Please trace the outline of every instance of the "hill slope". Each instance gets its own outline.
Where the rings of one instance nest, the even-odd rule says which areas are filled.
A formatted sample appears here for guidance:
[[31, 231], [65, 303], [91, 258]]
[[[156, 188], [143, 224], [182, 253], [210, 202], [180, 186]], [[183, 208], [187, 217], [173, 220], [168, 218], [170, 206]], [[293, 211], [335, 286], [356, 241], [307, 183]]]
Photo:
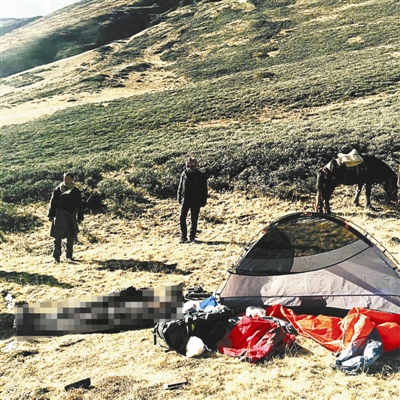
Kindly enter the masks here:
[[[395, 0], [347, 3], [299, 1], [227, 1], [197, 2], [187, 6], [182, 5], [157, 20], [157, 24], [127, 39], [117, 41], [71, 58], [2, 79], [3, 120], [1, 181], [5, 201], [18, 201], [22, 198], [43, 199], [43, 194], [33, 194], [19, 186], [13, 177], [23, 175], [27, 186], [40, 185], [47, 192], [64, 169], [71, 168], [77, 172], [81, 181], [98, 183], [108, 170], [133, 169], [138, 172], [131, 177], [131, 182], [146, 188], [149, 180], [167, 196], [176, 189], [167, 182], [181, 169], [182, 159], [188, 153], [196, 153], [207, 168], [214, 188], [249, 188], [291, 196], [314, 191], [314, 170], [330, 159], [345, 145], [350, 144], [381, 157], [395, 169], [399, 153], [399, 17]], [[79, 17], [79, 13], [68, 8], [54, 16], [54, 21], [69, 21]], [[51, 112], [47, 117], [17, 125], [19, 112], [25, 114], [21, 122]], [[81, 2], [78, 10], [93, 6], [92, 2]], [[98, 7], [107, 11], [110, 2], [96, 3]], [[31, 28], [40, 31], [42, 20], [37, 20]], [[150, 192], [157, 195], [155, 188], [149, 188]]]
[[[117, 1], [104, 0], [100, 2], [92, 0], [85, 0], [71, 5], [40, 19], [22, 20], [18, 23], [13, 24], [9, 23], [4, 26], [5, 33], [12, 31], [5, 37], [1, 52], [2, 65], [1, 70], [1, 78], [30, 68], [73, 56], [89, 49], [96, 48], [112, 41], [129, 37], [147, 28], [154, 17], [180, 4], [180, 0], [163, 0], [156, 2], [151, 0]], [[19, 24], [22, 28], [15, 31]]]

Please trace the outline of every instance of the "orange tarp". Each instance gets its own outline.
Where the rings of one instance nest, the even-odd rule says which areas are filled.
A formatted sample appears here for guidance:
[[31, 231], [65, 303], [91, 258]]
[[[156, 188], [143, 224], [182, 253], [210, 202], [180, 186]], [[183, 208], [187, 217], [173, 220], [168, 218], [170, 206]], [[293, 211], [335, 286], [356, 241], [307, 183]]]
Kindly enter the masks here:
[[384, 351], [387, 352], [400, 348], [400, 314], [394, 314], [360, 308], [355, 308], [351, 309], [345, 318], [332, 317], [320, 315], [319, 316], [307, 315], [297, 315], [291, 310], [281, 306], [277, 305], [269, 307], [266, 311], [267, 315], [289, 321], [294, 327], [299, 334], [312, 339], [324, 347], [333, 352], [339, 352], [346, 348], [351, 343], [358, 339], [368, 337], [372, 330], [376, 327], [381, 337]]

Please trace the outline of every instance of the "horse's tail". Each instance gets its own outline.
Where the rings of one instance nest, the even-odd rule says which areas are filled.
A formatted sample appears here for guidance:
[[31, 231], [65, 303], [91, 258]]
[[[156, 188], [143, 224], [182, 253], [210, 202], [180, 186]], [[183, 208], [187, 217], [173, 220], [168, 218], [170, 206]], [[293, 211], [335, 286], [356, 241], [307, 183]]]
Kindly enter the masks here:
[[323, 190], [324, 182], [323, 184], [324, 178], [324, 172], [322, 168], [317, 172], [317, 191], [315, 207], [315, 211], [321, 213], [323, 212], [323, 206], [324, 202], [323, 195]]

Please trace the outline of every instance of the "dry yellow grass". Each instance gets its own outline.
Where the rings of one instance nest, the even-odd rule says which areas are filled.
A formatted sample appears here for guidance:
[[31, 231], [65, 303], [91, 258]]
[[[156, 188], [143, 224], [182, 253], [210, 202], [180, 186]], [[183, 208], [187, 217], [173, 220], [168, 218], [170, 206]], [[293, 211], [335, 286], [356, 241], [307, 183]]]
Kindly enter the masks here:
[[[210, 353], [198, 358], [189, 359], [174, 353], [164, 353], [161, 347], [153, 345], [151, 328], [112, 334], [69, 335], [28, 341], [17, 341], [15, 336], [11, 335], [0, 342], [0, 397], [6, 399], [169, 399], [179, 398], [215, 399], [223, 397], [231, 399], [263, 398], [268, 399], [344, 399], [397, 398], [399, 373], [389, 365], [400, 358], [397, 354], [384, 355], [384, 368], [373, 373], [349, 377], [328, 367], [335, 359], [329, 352], [310, 340], [298, 337], [297, 342], [299, 347], [291, 351], [282, 359], [276, 359], [257, 365], [250, 365], [222, 355]], [[306, 202], [285, 202], [275, 198], [249, 198], [243, 193], [211, 193], [209, 204], [201, 211], [199, 244], [178, 245], [178, 205], [171, 200], [159, 201], [152, 213], [129, 221], [100, 214], [87, 216], [81, 227], [80, 240], [75, 249], [76, 263], [69, 263], [64, 260], [57, 266], [52, 263], [49, 224], [45, 219], [47, 205], [39, 204], [34, 207], [36, 214], [43, 218], [44, 224], [39, 230], [25, 235], [8, 235], [6, 244], [2, 242], [0, 268], [6, 275], [17, 272], [51, 276], [60, 283], [69, 284], [71, 288], [49, 287], [40, 283], [26, 284], [2, 278], [1, 313], [11, 313], [3, 296], [8, 292], [18, 301], [37, 302], [108, 293], [130, 286], [141, 287], [155, 287], [174, 284], [183, 284], [185, 288], [199, 284], [209, 291], [215, 290], [225, 276], [225, 272], [237, 258], [242, 248], [265, 224], [289, 212], [313, 209], [313, 197]], [[397, 259], [400, 255], [398, 222], [399, 211], [379, 205], [379, 211], [372, 212], [352, 207], [350, 189], [339, 190], [333, 201], [333, 209], [365, 229], [383, 244]], [[113, 260], [123, 266], [132, 261], [151, 261], [165, 264], [165, 270], [155, 271], [124, 269], [108, 270], [104, 267]], [[92, 389], [64, 392], [65, 385], [86, 377], [91, 377]], [[189, 383], [178, 390], [168, 391], [163, 388], [163, 383], [180, 376], [188, 378]], [[167, 266], [176, 266], [173, 273]]]

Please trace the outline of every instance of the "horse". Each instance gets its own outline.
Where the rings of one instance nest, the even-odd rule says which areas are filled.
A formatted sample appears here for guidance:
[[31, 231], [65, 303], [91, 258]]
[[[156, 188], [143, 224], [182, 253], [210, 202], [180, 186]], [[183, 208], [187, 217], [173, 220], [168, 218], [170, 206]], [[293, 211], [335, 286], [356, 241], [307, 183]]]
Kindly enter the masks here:
[[387, 202], [397, 203], [398, 178], [396, 173], [383, 161], [372, 155], [363, 155], [363, 162], [354, 167], [348, 167], [344, 164], [339, 163], [337, 159], [332, 160], [318, 171], [317, 176], [317, 189], [316, 212], [322, 213], [325, 206], [326, 214], [331, 214], [329, 200], [335, 188], [341, 184], [348, 185], [358, 185], [354, 199], [354, 205], [359, 206], [359, 200], [362, 188], [365, 184], [366, 190], [366, 207], [372, 210], [371, 201], [371, 189], [373, 184], [377, 183], [382, 184], [386, 194], [386, 198]]

